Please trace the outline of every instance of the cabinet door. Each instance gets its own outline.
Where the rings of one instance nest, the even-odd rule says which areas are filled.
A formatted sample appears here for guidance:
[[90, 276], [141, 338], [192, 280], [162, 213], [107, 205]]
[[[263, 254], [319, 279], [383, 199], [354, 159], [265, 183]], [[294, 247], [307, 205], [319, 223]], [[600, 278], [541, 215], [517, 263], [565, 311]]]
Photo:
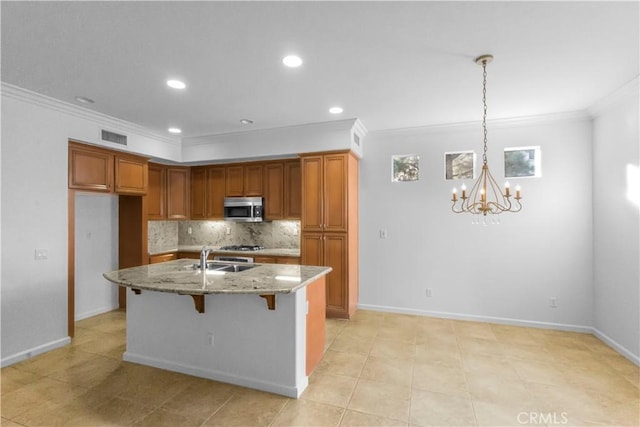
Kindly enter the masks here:
[[170, 254], [150, 255], [149, 258], [149, 264], [154, 264], [173, 260], [177, 259], [177, 254], [175, 253], [168, 253]]
[[282, 219], [284, 215], [284, 168], [282, 163], [269, 163], [264, 166], [264, 180], [263, 184], [264, 192], [264, 199], [265, 207], [264, 211], [265, 219], [271, 220], [276, 219]]
[[166, 175], [167, 213], [166, 217], [169, 219], [186, 219], [190, 216], [188, 212], [189, 206], [189, 170], [186, 168], [168, 168], [166, 171]]
[[192, 219], [206, 219], [207, 215], [207, 202], [206, 198], [207, 188], [207, 172], [206, 168], [201, 167], [191, 168], [190, 175], [190, 206], [190, 215]]
[[211, 219], [223, 219], [224, 217], [225, 178], [225, 167], [209, 167], [207, 174], [207, 217]]
[[166, 204], [165, 196], [166, 192], [166, 168], [160, 165], [149, 164], [148, 171], [148, 177], [147, 208], [148, 220], [160, 220], [166, 218], [166, 212], [165, 208]]
[[321, 266], [326, 265], [324, 264], [323, 243], [323, 237], [322, 233], [303, 233], [301, 237], [301, 255], [302, 265]]
[[82, 147], [69, 143], [69, 180], [68, 184], [69, 188], [105, 192], [110, 192], [112, 189], [113, 177], [113, 155], [100, 150]]
[[301, 217], [302, 204], [301, 191], [301, 166], [300, 159], [296, 161], [288, 162], [284, 163], [284, 219], [300, 219]]
[[296, 265], [300, 264], [300, 258], [296, 257], [277, 257], [276, 259], [276, 263], [279, 264], [285, 264]]
[[226, 168], [226, 197], [242, 197], [244, 190], [244, 166], [230, 166]]
[[346, 234], [340, 233], [324, 233], [323, 246], [324, 265], [331, 267], [332, 271], [327, 275], [326, 288], [326, 297], [327, 315], [333, 317], [348, 317], [348, 299], [347, 274], [348, 270], [347, 261], [347, 238]]
[[115, 155], [115, 192], [121, 194], [146, 194], [148, 186], [148, 166], [146, 160], [125, 156]]
[[274, 263], [274, 259], [273, 257], [265, 256], [256, 256], [252, 258], [254, 258], [254, 262], [257, 263]]
[[333, 232], [347, 232], [347, 202], [348, 154], [335, 154], [324, 156], [324, 166], [323, 177], [324, 181], [323, 230]]
[[303, 231], [322, 231], [323, 221], [323, 156], [311, 156], [302, 158], [301, 162], [302, 188], [302, 227]]
[[244, 196], [251, 197], [257, 197], [263, 195], [263, 167], [260, 163], [260, 165], [248, 165], [244, 167]]

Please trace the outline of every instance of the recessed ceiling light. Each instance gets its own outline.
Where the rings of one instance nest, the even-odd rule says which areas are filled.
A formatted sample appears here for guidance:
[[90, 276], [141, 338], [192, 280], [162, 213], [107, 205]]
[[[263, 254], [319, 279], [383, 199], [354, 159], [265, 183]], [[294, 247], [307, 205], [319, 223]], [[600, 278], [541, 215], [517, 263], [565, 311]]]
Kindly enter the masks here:
[[89, 104], [93, 104], [95, 101], [89, 98], [80, 96], [76, 96], [75, 99], [77, 101], [81, 103]]
[[173, 127], [171, 127], [167, 130], [171, 133], [175, 134], [179, 134], [183, 131], [179, 128]]
[[255, 121], [248, 119], [244, 118], [240, 120], [240, 123], [243, 124], [247, 125], [255, 123], [253, 122]]
[[184, 89], [186, 88], [186, 84], [183, 82], [179, 80], [170, 79], [172, 80], [167, 80], [166, 84], [170, 87], [176, 89]]
[[301, 66], [303, 61], [302, 60], [299, 56], [295, 55], [288, 55], [283, 58], [282, 61], [285, 66], [293, 68]]
[[332, 114], [341, 114], [343, 112], [343, 108], [336, 106], [329, 108], [329, 112]]

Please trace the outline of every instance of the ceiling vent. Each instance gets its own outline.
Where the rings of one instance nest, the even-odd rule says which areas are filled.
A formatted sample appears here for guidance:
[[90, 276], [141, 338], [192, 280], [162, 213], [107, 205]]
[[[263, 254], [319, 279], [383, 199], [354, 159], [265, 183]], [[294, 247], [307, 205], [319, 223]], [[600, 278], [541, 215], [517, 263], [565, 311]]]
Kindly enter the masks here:
[[127, 145], [127, 137], [128, 136], [119, 134], [109, 131], [103, 129], [102, 131], [101, 129], [101, 139], [104, 141], [110, 142], [122, 145]]

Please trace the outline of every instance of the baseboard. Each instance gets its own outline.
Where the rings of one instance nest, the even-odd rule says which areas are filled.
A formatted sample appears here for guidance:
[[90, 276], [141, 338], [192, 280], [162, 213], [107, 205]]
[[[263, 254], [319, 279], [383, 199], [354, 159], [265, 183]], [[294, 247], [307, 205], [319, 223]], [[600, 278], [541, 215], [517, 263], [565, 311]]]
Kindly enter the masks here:
[[604, 342], [637, 366], [640, 366], [640, 356], [636, 355], [626, 348], [618, 343], [614, 340], [596, 328], [592, 328], [592, 333], [599, 339]]
[[21, 352], [4, 358], [0, 361], [0, 367], [3, 368], [33, 357], [46, 352], [62, 347], [71, 343], [71, 337], [66, 337], [26, 350]]
[[550, 329], [574, 332], [587, 333], [593, 333], [593, 328], [589, 326], [533, 321], [509, 318], [487, 316], [435, 311], [411, 309], [395, 307], [364, 304], [359, 304], [358, 309], [395, 313], [416, 315], [449, 319], [471, 321], [518, 326], [529, 327], [541, 329]]
[[304, 377], [300, 384], [294, 387], [253, 379], [215, 370], [206, 369], [148, 357], [126, 351], [123, 355], [123, 360], [144, 365], [194, 376], [223, 382], [245, 387], [278, 394], [294, 398], [298, 398], [308, 385], [308, 377]]
[[87, 312], [75, 315], [75, 321], [79, 321], [84, 319], [98, 315], [112, 311], [113, 311], [119, 308], [119, 306], [116, 301], [116, 304], [114, 305], [100, 308]]

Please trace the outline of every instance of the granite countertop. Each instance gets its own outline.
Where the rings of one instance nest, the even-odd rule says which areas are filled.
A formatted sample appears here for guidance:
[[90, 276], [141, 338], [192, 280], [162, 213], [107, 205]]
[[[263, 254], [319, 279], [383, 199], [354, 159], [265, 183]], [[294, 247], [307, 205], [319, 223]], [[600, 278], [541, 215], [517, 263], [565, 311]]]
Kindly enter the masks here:
[[[219, 246], [207, 246], [207, 248], [212, 249], [212, 253], [220, 253], [232, 255], [236, 255], [249, 256], [253, 255], [272, 256], [281, 256], [300, 257], [300, 249], [277, 248], [271, 249], [266, 249], [254, 251], [239, 251], [221, 250]], [[155, 255], [164, 253], [179, 252], [195, 252], [200, 253], [202, 249], [202, 245], [183, 245], [176, 248], [154, 253], [150, 253], [150, 255]]]
[[191, 295], [216, 294], [284, 294], [294, 292], [301, 288], [310, 284], [333, 269], [329, 267], [323, 267], [279, 264], [256, 264], [255, 268], [239, 272], [228, 272], [224, 275], [217, 272], [207, 271], [204, 275], [200, 269], [193, 269], [194, 259], [181, 259], [157, 264], [152, 264], [109, 272], [102, 274], [106, 279], [118, 285], [136, 289]]

